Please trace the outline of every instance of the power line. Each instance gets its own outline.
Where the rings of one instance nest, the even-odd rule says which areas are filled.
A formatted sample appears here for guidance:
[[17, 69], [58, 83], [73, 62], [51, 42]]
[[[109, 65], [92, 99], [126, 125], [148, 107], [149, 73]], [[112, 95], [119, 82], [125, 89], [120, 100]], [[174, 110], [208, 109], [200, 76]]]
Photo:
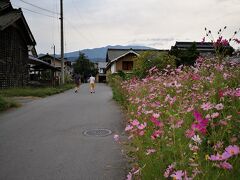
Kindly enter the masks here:
[[[75, 12], [78, 17], [82, 20], [82, 22], [86, 24], [86, 19], [84, 19], [84, 17], [80, 14], [82, 13], [78, 13], [82, 11], [78, 8], [79, 7], [74, 4], [77, 4], [73, 2], [75, 1], [73, 0], [71, 1], [73, 6], [70, 7], [74, 7]], [[95, 36], [93, 35], [92, 31], [87, 30], [89, 31], [88, 32], [93, 39], [95, 40]]]
[[52, 11], [48, 9], [43, 8], [31, 3], [27, 2], [23, 0], [18, 0], [24, 3], [32, 6], [40, 9], [48, 12], [51, 13], [59, 15], [59, 13]]
[[34, 13], [45, 16], [52, 18], [56, 18], [56, 17], [49, 15], [38, 12], [25, 8], [17, 5], [12, 4], [15, 6], [19, 8], [21, 8], [30, 12]]
[[92, 44], [94, 44], [94, 42], [90, 39], [84, 36], [78, 29], [78, 28], [75, 27], [69, 20], [65, 18], [65, 19], [68, 24], [68, 25], [72, 27], [72, 29], [74, 29], [77, 34], [82, 34], [80, 35]]

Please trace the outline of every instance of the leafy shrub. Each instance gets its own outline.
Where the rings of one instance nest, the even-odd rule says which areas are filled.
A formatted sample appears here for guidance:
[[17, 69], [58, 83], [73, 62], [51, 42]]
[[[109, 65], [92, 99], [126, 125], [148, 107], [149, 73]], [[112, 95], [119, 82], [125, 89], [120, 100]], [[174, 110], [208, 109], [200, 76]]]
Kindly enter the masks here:
[[198, 57], [200, 53], [197, 50], [196, 45], [194, 42], [193, 45], [186, 50], [181, 50], [177, 48], [173, 48], [170, 52], [170, 54], [175, 56], [176, 58], [176, 62], [177, 66], [184, 65], [194, 65], [195, 61]]
[[126, 100], [124, 92], [121, 86], [122, 81], [123, 83], [123, 79], [119, 74], [115, 73], [117, 74], [111, 74], [107, 75], [109, 85], [111, 86], [113, 94], [113, 99], [123, 106], [125, 106], [126, 102]]
[[135, 66], [133, 72], [134, 75], [140, 78], [146, 77], [148, 74], [148, 70], [155, 67], [160, 70], [162, 70], [168, 66], [174, 67], [176, 66], [175, 57], [171, 55], [170, 55], [166, 52], [156, 52], [148, 51], [144, 53], [137, 57], [136, 56], [135, 62]]
[[4, 98], [0, 96], [0, 111], [2, 111], [12, 107], [17, 107], [20, 106], [16, 103], [12, 101], [8, 100], [7, 100]]

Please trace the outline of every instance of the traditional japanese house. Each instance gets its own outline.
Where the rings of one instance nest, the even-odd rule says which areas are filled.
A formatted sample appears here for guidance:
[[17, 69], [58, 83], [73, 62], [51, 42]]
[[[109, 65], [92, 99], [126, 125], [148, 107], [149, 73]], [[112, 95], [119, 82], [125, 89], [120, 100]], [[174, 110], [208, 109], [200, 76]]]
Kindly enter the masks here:
[[28, 53], [36, 44], [35, 40], [27, 23], [21, 10], [22, 9], [14, 9], [11, 4], [8, 0], [2, 0], [0, 3], [0, 88], [15, 87], [23, 86], [27, 85], [29, 78], [29, 74], [28, 61], [29, 63]]
[[[47, 54], [40, 56], [39, 59], [48, 63], [52, 66], [58, 69], [59, 71], [55, 73], [55, 77], [59, 79], [60, 79], [61, 75], [61, 59], [58, 58], [51, 55], [47, 53]], [[71, 78], [73, 70], [72, 67], [72, 63], [66, 59], [64, 59], [64, 69], [65, 75], [67, 78]]]
[[163, 51], [165, 50], [151, 49], [115, 49], [109, 48], [107, 51], [106, 60], [107, 64], [106, 66], [106, 70], [107, 74], [111, 74], [116, 73], [120, 71], [122, 71], [126, 73], [131, 73], [133, 69], [134, 65], [134, 59], [142, 53], [146, 52], [147, 51]]
[[214, 46], [212, 42], [179, 42], [177, 41], [174, 46], [171, 47], [171, 51], [172, 49], [185, 50], [186, 50], [192, 46], [194, 45], [196, 46], [196, 50], [201, 54], [199, 55], [208, 55], [215, 54], [215, 50]]

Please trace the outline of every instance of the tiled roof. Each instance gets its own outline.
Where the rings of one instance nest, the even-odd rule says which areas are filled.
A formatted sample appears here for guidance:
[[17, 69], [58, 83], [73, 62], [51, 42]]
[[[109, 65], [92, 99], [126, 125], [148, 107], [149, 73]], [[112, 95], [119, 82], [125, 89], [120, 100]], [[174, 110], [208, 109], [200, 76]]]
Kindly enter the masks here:
[[130, 51], [132, 51], [138, 54], [140, 54], [147, 51], [160, 51], [162, 50], [152, 49], [113, 49], [109, 48], [107, 51], [107, 54], [106, 61], [109, 62], [125, 54]]
[[32, 56], [29, 56], [30, 64], [40, 65], [46, 69], [52, 69], [56, 71], [58, 71], [60, 70], [50, 64], [44, 61], [39, 59]]
[[175, 46], [174, 46], [171, 48], [176, 47], [179, 49], [185, 50], [189, 48], [194, 44], [196, 45], [196, 49], [201, 52], [215, 52], [215, 50], [212, 42], [176, 42]]
[[6, 0], [1, 0], [0, 3], [0, 11], [10, 6], [10, 2]]
[[4, 29], [12, 24], [16, 21], [21, 18], [21, 12], [17, 10], [13, 10], [15, 11], [12, 11], [6, 14], [0, 16], [0, 30], [4, 30]]
[[[26, 20], [21, 10], [22, 9], [13, 9], [12, 7], [10, 8], [5, 9], [7, 10], [0, 11], [0, 29], [1, 31], [6, 29], [8, 27], [15, 23], [17, 24], [18, 28], [22, 30], [22, 35], [25, 35], [24, 39], [26, 40], [28, 46], [29, 45], [36, 45], [36, 42], [26, 21]], [[2, 7], [4, 3], [5, 2], [2, 2]], [[11, 7], [11, 4], [10, 5]]]
[[[53, 56], [49, 54], [44, 54], [46, 55], [42, 55], [37, 58], [42, 59], [43, 59], [47, 57], [53, 59], [54, 59], [54, 56]], [[62, 60], [60, 59], [56, 57], [55, 56], [55, 60], [60, 61]]]

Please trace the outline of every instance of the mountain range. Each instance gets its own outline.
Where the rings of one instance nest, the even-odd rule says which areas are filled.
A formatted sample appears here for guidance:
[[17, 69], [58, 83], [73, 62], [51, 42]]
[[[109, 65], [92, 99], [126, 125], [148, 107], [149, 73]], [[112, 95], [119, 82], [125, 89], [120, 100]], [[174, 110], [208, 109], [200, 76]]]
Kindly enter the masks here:
[[106, 60], [106, 56], [107, 50], [108, 48], [121, 49], [131, 49], [129, 48], [136, 49], [152, 49], [154, 48], [143, 46], [123, 46], [119, 45], [111, 46], [109, 44], [109, 46], [97, 48], [89, 49], [85, 49], [78, 51], [69, 52], [64, 54], [66, 59], [67, 58], [70, 61], [76, 61], [79, 56], [79, 52], [84, 53], [89, 60], [93, 62], [100, 62], [98, 61], [105, 62]]

